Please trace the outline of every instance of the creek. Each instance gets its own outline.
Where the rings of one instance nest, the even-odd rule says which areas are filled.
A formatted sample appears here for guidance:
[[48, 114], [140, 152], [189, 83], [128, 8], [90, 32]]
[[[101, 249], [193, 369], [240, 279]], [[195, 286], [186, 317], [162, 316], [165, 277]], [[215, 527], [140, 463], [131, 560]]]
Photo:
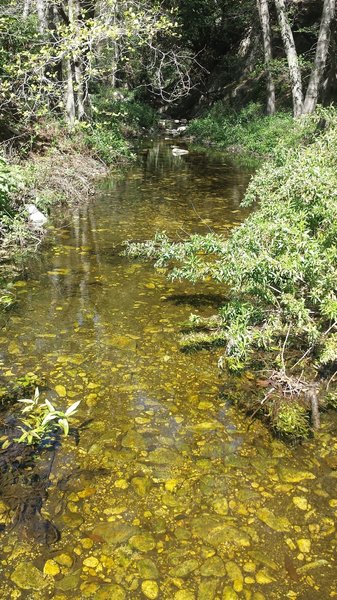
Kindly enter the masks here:
[[[52, 244], [31, 263], [27, 276], [15, 283], [19, 302], [8, 315], [0, 334], [1, 377], [7, 381], [33, 371], [47, 383], [40, 391], [61, 409], [81, 399], [77, 422], [82, 423], [78, 436], [70, 435], [56, 448], [44, 450], [33, 462], [28, 460], [20, 476], [8, 476], [0, 501], [2, 598], [47, 599], [141, 600], [145, 598], [168, 600], [325, 600], [336, 596], [337, 437], [335, 420], [323, 418], [322, 428], [315, 439], [293, 448], [274, 438], [259, 420], [252, 422], [228, 402], [226, 376], [216, 370], [221, 349], [187, 354], [179, 351], [179, 330], [192, 311], [207, 316], [223, 302], [223, 288], [211, 283], [194, 285], [169, 281], [164, 270], [155, 270], [152, 265], [120, 256], [123, 240], [144, 240], [163, 230], [176, 239], [211, 230], [225, 235], [249, 214], [239, 206], [250, 176], [220, 154], [193, 152], [185, 156], [173, 156], [169, 142], [148, 141], [140, 148], [137, 163], [125, 173], [105, 180], [95, 200], [78, 207], [54, 231]], [[40, 507], [29, 512], [29, 491], [37, 480], [40, 485]], [[21, 495], [27, 516], [24, 520], [15, 517]], [[54, 527], [41, 533], [41, 521]]]

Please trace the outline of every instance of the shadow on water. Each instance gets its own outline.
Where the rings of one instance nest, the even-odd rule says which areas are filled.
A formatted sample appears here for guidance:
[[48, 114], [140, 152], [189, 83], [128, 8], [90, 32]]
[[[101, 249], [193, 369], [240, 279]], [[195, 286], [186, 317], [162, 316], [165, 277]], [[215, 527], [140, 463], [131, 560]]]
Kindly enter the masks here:
[[215, 309], [222, 307], [226, 303], [227, 299], [225, 295], [219, 294], [207, 294], [199, 293], [197, 294], [173, 294], [169, 296], [165, 299], [166, 302], [170, 302], [177, 306], [184, 305], [190, 306], [194, 308], [207, 307], [211, 307]]
[[[54, 233], [54, 243], [35, 259], [26, 277], [15, 283], [18, 304], [9, 315], [0, 334], [0, 376], [7, 382], [32, 370], [48, 382], [50, 400], [61, 409], [81, 399], [78, 419], [84, 424], [77, 439], [69, 435], [58, 448], [26, 462], [22, 451], [23, 469], [2, 470], [3, 493], [0, 502], [2, 572], [0, 578], [4, 598], [45, 599], [141, 600], [148, 597], [163, 600], [214, 600], [236, 598], [251, 600], [321, 600], [335, 595], [336, 495], [337, 439], [323, 427], [317, 438], [295, 450], [273, 439], [258, 420], [251, 425], [232, 405], [235, 394], [248, 393], [254, 384], [249, 373], [241, 380], [216, 371], [221, 349], [187, 355], [179, 350], [178, 329], [193, 310], [206, 317], [225, 302], [221, 285], [171, 282], [149, 264], [125, 259], [116, 252], [125, 239], [148, 239], [162, 229], [175, 239], [212, 230], [225, 236], [249, 214], [239, 206], [250, 175], [234, 166], [224, 156], [192, 152], [185, 156], [173, 156], [169, 142], [145, 142], [137, 164], [120, 177], [105, 180], [95, 201], [76, 208]], [[51, 524], [59, 533], [51, 544], [42, 522]], [[37, 542], [29, 528], [33, 524], [40, 534]], [[25, 510], [20, 499], [26, 494]]]

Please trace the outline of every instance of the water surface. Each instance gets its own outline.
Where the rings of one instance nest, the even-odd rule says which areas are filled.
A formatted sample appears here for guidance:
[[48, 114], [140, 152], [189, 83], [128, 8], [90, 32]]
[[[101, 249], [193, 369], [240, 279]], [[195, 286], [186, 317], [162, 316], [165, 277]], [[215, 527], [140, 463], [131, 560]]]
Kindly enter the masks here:
[[[45, 394], [61, 408], [81, 399], [78, 423], [86, 423], [78, 438], [69, 436], [55, 452], [45, 450], [0, 500], [0, 520], [3, 526], [1, 553], [1, 587], [4, 598], [50, 599], [89, 598], [112, 600], [155, 598], [166, 600], [271, 600], [276, 599], [323, 600], [336, 596], [336, 432], [327, 420], [317, 440], [293, 449], [274, 439], [259, 421], [253, 424], [228, 403], [226, 393], [220, 393], [229, 383], [215, 368], [221, 351], [186, 354], [179, 351], [178, 329], [191, 313], [211, 314], [223, 300], [221, 287], [169, 282], [163, 271], [155, 271], [150, 265], [120, 257], [120, 245], [125, 239], [142, 240], [163, 229], [176, 239], [211, 230], [225, 235], [247, 216], [239, 204], [250, 176], [219, 155], [191, 153], [182, 157], [173, 157], [168, 143], [156, 142], [143, 145], [138, 164], [124, 175], [107, 179], [94, 202], [79, 207], [56, 231], [53, 246], [34, 261], [26, 280], [17, 282], [18, 304], [8, 317], [0, 338], [1, 374], [8, 381], [31, 370], [46, 380]], [[49, 482], [40, 513], [60, 530], [60, 540], [42, 539], [29, 523], [10, 525], [15, 516], [11, 497], [29, 493], [29, 472], [39, 473], [39, 468]]]

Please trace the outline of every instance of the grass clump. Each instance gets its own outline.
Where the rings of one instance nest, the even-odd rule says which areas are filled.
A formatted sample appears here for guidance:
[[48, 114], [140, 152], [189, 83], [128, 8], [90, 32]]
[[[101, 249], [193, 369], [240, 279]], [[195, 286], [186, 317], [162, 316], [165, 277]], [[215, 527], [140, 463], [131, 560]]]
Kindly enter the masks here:
[[273, 427], [279, 435], [289, 438], [295, 439], [308, 437], [310, 433], [310, 423], [308, 410], [298, 402], [282, 401], [277, 407], [277, 411], [274, 406], [273, 412], [275, 413], [272, 423]]

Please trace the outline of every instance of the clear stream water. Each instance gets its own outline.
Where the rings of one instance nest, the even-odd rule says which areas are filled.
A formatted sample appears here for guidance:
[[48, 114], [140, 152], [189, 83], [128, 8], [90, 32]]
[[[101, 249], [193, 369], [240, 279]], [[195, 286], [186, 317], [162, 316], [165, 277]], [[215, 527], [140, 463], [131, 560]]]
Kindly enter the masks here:
[[[221, 303], [223, 290], [215, 285], [172, 284], [163, 273], [150, 265], [120, 257], [119, 246], [125, 239], [143, 240], [164, 229], [178, 239], [194, 232], [205, 233], [210, 229], [225, 234], [247, 216], [239, 204], [250, 176], [212, 152], [173, 157], [169, 142], [149, 142], [140, 150], [138, 164], [120, 177], [106, 180], [95, 200], [80, 207], [56, 230], [53, 243], [33, 263], [26, 279], [16, 283], [19, 300], [0, 333], [1, 376], [9, 381], [32, 370], [47, 382], [43, 393], [60, 408], [82, 399], [76, 422], [84, 424], [77, 437], [69, 436], [55, 452], [46, 449], [20, 478], [14, 478], [0, 498], [1, 551], [0, 598], [51, 599], [60, 600], [88, 598], [99, 600], [148, 599], [179, 600], [271, 600], [275, 599], [324, 600], [337, 596], [336, 578], [337, 450], [336, 421], [326, 418], [317, 439], [294, 449], [273, 438], [259, 421], [252, 423], [231, 406], [222, 390], [227, 378], [216, 370], [220, 351], [185, 354], [179, 350], [179, 328], [192, 311], [208, 315]], [[29, 494], [30, 486], [47, 467], [47, 493], [42, 498], [41, 517], [53, 523], [60, 531], [60, 540], [42, 539], [40, 531], [15, 516], [13, 499]]]

